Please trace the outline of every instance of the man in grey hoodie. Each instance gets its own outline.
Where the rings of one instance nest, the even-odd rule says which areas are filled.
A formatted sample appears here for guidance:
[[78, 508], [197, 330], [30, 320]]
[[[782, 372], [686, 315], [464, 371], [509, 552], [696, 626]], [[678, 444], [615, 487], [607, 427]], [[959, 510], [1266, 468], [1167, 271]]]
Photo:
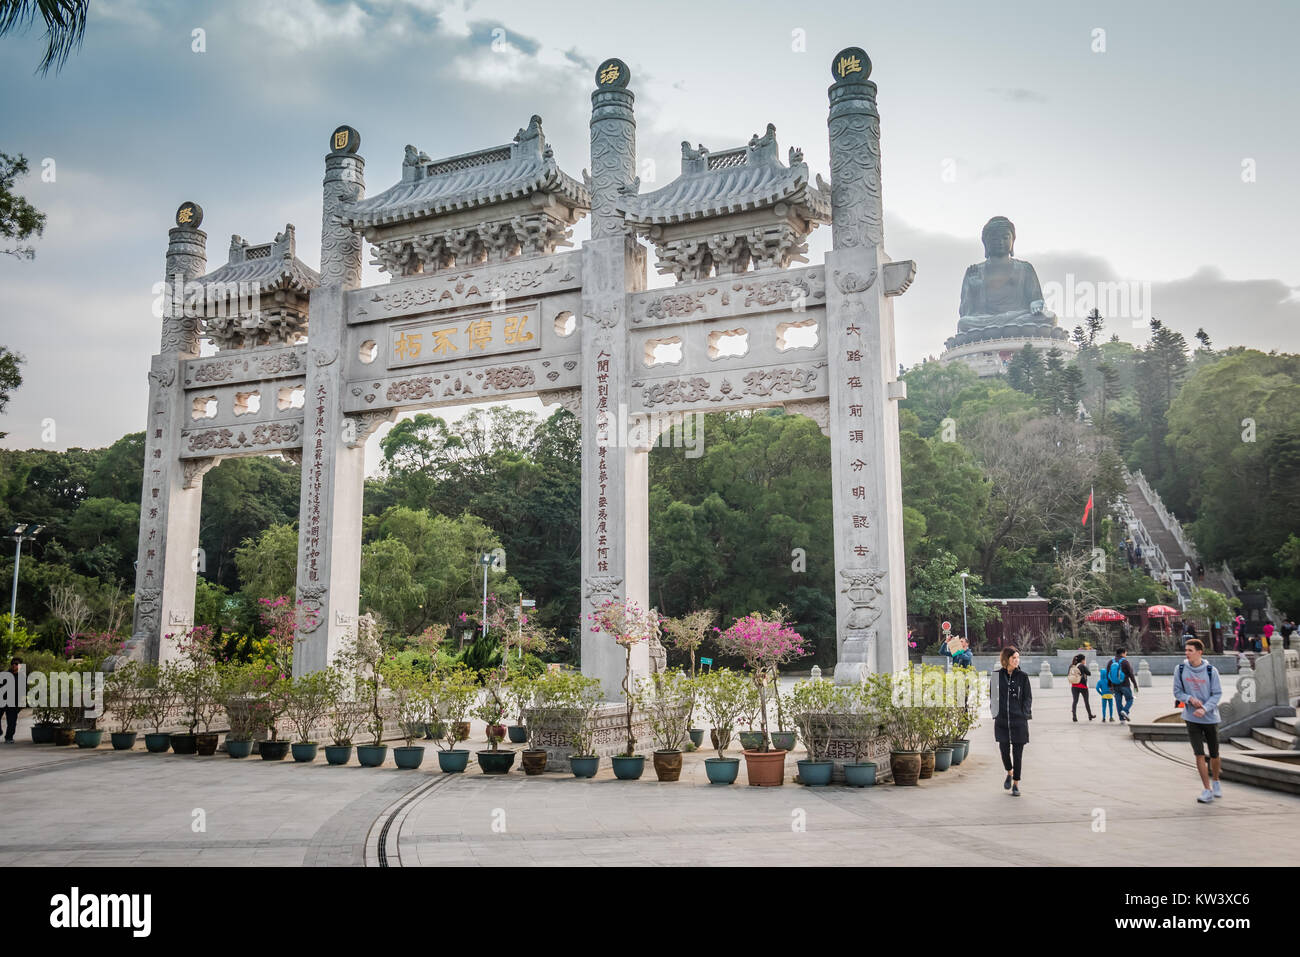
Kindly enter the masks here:
[[1219, 673], [1203, 658], [1204, 646], [1200, 639], [1188, 639], [1185, 644], [1186, 661], [1178, 665], [1174, 678], [1174, 695], [1181, 707], [1203, 787], [1197, 802], [1208, 804], [1221, 797], [1219, 744], [1217, 730], [1220, 719], [1218, 708], [1222, 695], [1222, 689]]

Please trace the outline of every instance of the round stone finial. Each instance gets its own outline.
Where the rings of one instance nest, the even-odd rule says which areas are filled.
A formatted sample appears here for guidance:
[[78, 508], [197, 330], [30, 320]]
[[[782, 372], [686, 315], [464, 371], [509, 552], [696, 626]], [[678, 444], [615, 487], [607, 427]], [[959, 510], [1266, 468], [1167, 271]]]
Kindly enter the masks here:
[[360, 144], [360, 133], [351, 127], [344, 125], [339, 127], [331, 134], [330, 149], [332, 153], [341, 153], [354, 154], [358, 151]]
[[849, 47], [837, 54], [833, 60], [831, 67], [833, 77], [837, 82], [866, 80], [871, 73], [872, 65], [869, 57], [863, 49], [858, 47]]
[[598, 87], [603, 89], [614, 88], [625, 88], [630, 80], [630, 72], [626, 64], [618, 58], [611, 58], [602, 62], [596, 72], [595, 78]]
[[175, 215], [176, 226], [197, 229], [201, 224], [203, 216], [202, 209], [196, 202], [185, 202], [179, 206]]

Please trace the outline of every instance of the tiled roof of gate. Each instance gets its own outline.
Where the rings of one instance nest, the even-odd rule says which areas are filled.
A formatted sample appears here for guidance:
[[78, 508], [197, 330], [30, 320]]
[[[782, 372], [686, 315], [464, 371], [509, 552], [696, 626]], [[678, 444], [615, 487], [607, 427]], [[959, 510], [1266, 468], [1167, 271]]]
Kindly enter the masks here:
[[272, 291], [279, 288], [292, 289], [306, 294], [320, 285], [320, 274], [295, 256], [294, 228], [291, 223], [282, 234], [277, 235], [274, 242], [252, 246], [237, 236], [233, 236], [229, 261], [198, 280], [203, 283], [257, 283], [261, 292]]
[[542, 133], [540, 117], [533, 117], [528, 128], [520, 130], [513, 143], [434, 161], [408, 147], [402, 182], [372, 197], [343, 207], [340, 218], [345, 225], [357, 230], [403, 221], [437, 216], [460, 209], [487, 206], [540, 192], [560, 195], [572, 206], [585, 211], [591, 207], [589, 189], [560, 170]]
[[804, 207], [815, 221], [826, 222], [830, 220], [829, 190], [809, 186], [809, 170], [798, 150], [790, 150], [790, 166], [783, 164], [778, 157], [774, 126], [769, 123], [765, 137], [754, 136], [748, 145], [711, 153], [702, 146], [692, 150], [687, 142], [682, 144], [682, 175], [663, 188], [643, 195], [624, 192], [618, 204], [630, 223], [647, 225], [680, 222], [768, 207], [783, 202]]

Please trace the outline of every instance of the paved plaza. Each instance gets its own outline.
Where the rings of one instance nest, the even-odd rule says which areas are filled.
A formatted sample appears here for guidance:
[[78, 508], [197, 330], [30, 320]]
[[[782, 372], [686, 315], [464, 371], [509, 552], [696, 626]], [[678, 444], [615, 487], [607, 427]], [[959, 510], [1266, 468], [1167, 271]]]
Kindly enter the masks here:
[[[38, 747], [27, 741], [0, 748], [0, 865], [365, 865], [370, 866], [683, 864], [958, 865], [1169, 865], [1193, 821], [1199, 845], [1218, 849], [1223, 865], [1293, 865], [1300, 862], [1300, 797], [1227, 782], [1223, 800], [1201, 807], [1189, 750], [1162, 743], [1164, 755], [1132, 740], [1124, 725], [1069, 721], [1069, 689], [1058, 680], [1054, 689], [1035, 689], [1035, 707], [1022, 798], [1011, 798], [1001, 787], [1002, 773], [988, 719], [973, 733], [973, 751], [965, 763], [915, 788], [757, 788], [708, 785], [701, 753], [687, 755], [681, 782], [660, 785], [649, 765], [641, 782], [616, 782], [606, 762], [595, 781], [563, 775], [493, 777], [439, 774], [432, 752], [418, 772], [378, 769], [285, 763], [196, 757]], [[1146, 721], [1168, 708], [1171, 679], [1158, 677], [1137, 698], [1133, 716]]]

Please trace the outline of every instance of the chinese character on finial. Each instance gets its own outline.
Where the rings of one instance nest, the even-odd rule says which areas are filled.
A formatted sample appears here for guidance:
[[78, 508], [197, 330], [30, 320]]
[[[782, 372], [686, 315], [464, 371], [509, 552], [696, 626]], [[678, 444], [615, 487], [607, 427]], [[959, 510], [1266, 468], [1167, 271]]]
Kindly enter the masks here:
[[201, 225], [203, 214], [202, 208], [198, 204], [191, 202], [184, 202], [178, 209], [175, 216], [176, 226], [196, 229]]
[[597, 85], [602, 88], [621, 88], [626, 87], [630, 79], [630, 73], [625, 63], [617, 58], [613, 58], [603, 62], [597, 71], [596, 77]]
[[837, 81], [852, 80], [865, 80], [871, 73], [871, 61], [863, 49], [855, 47], [843, 49], [834, 59], [832, 65], [832, 75]]

